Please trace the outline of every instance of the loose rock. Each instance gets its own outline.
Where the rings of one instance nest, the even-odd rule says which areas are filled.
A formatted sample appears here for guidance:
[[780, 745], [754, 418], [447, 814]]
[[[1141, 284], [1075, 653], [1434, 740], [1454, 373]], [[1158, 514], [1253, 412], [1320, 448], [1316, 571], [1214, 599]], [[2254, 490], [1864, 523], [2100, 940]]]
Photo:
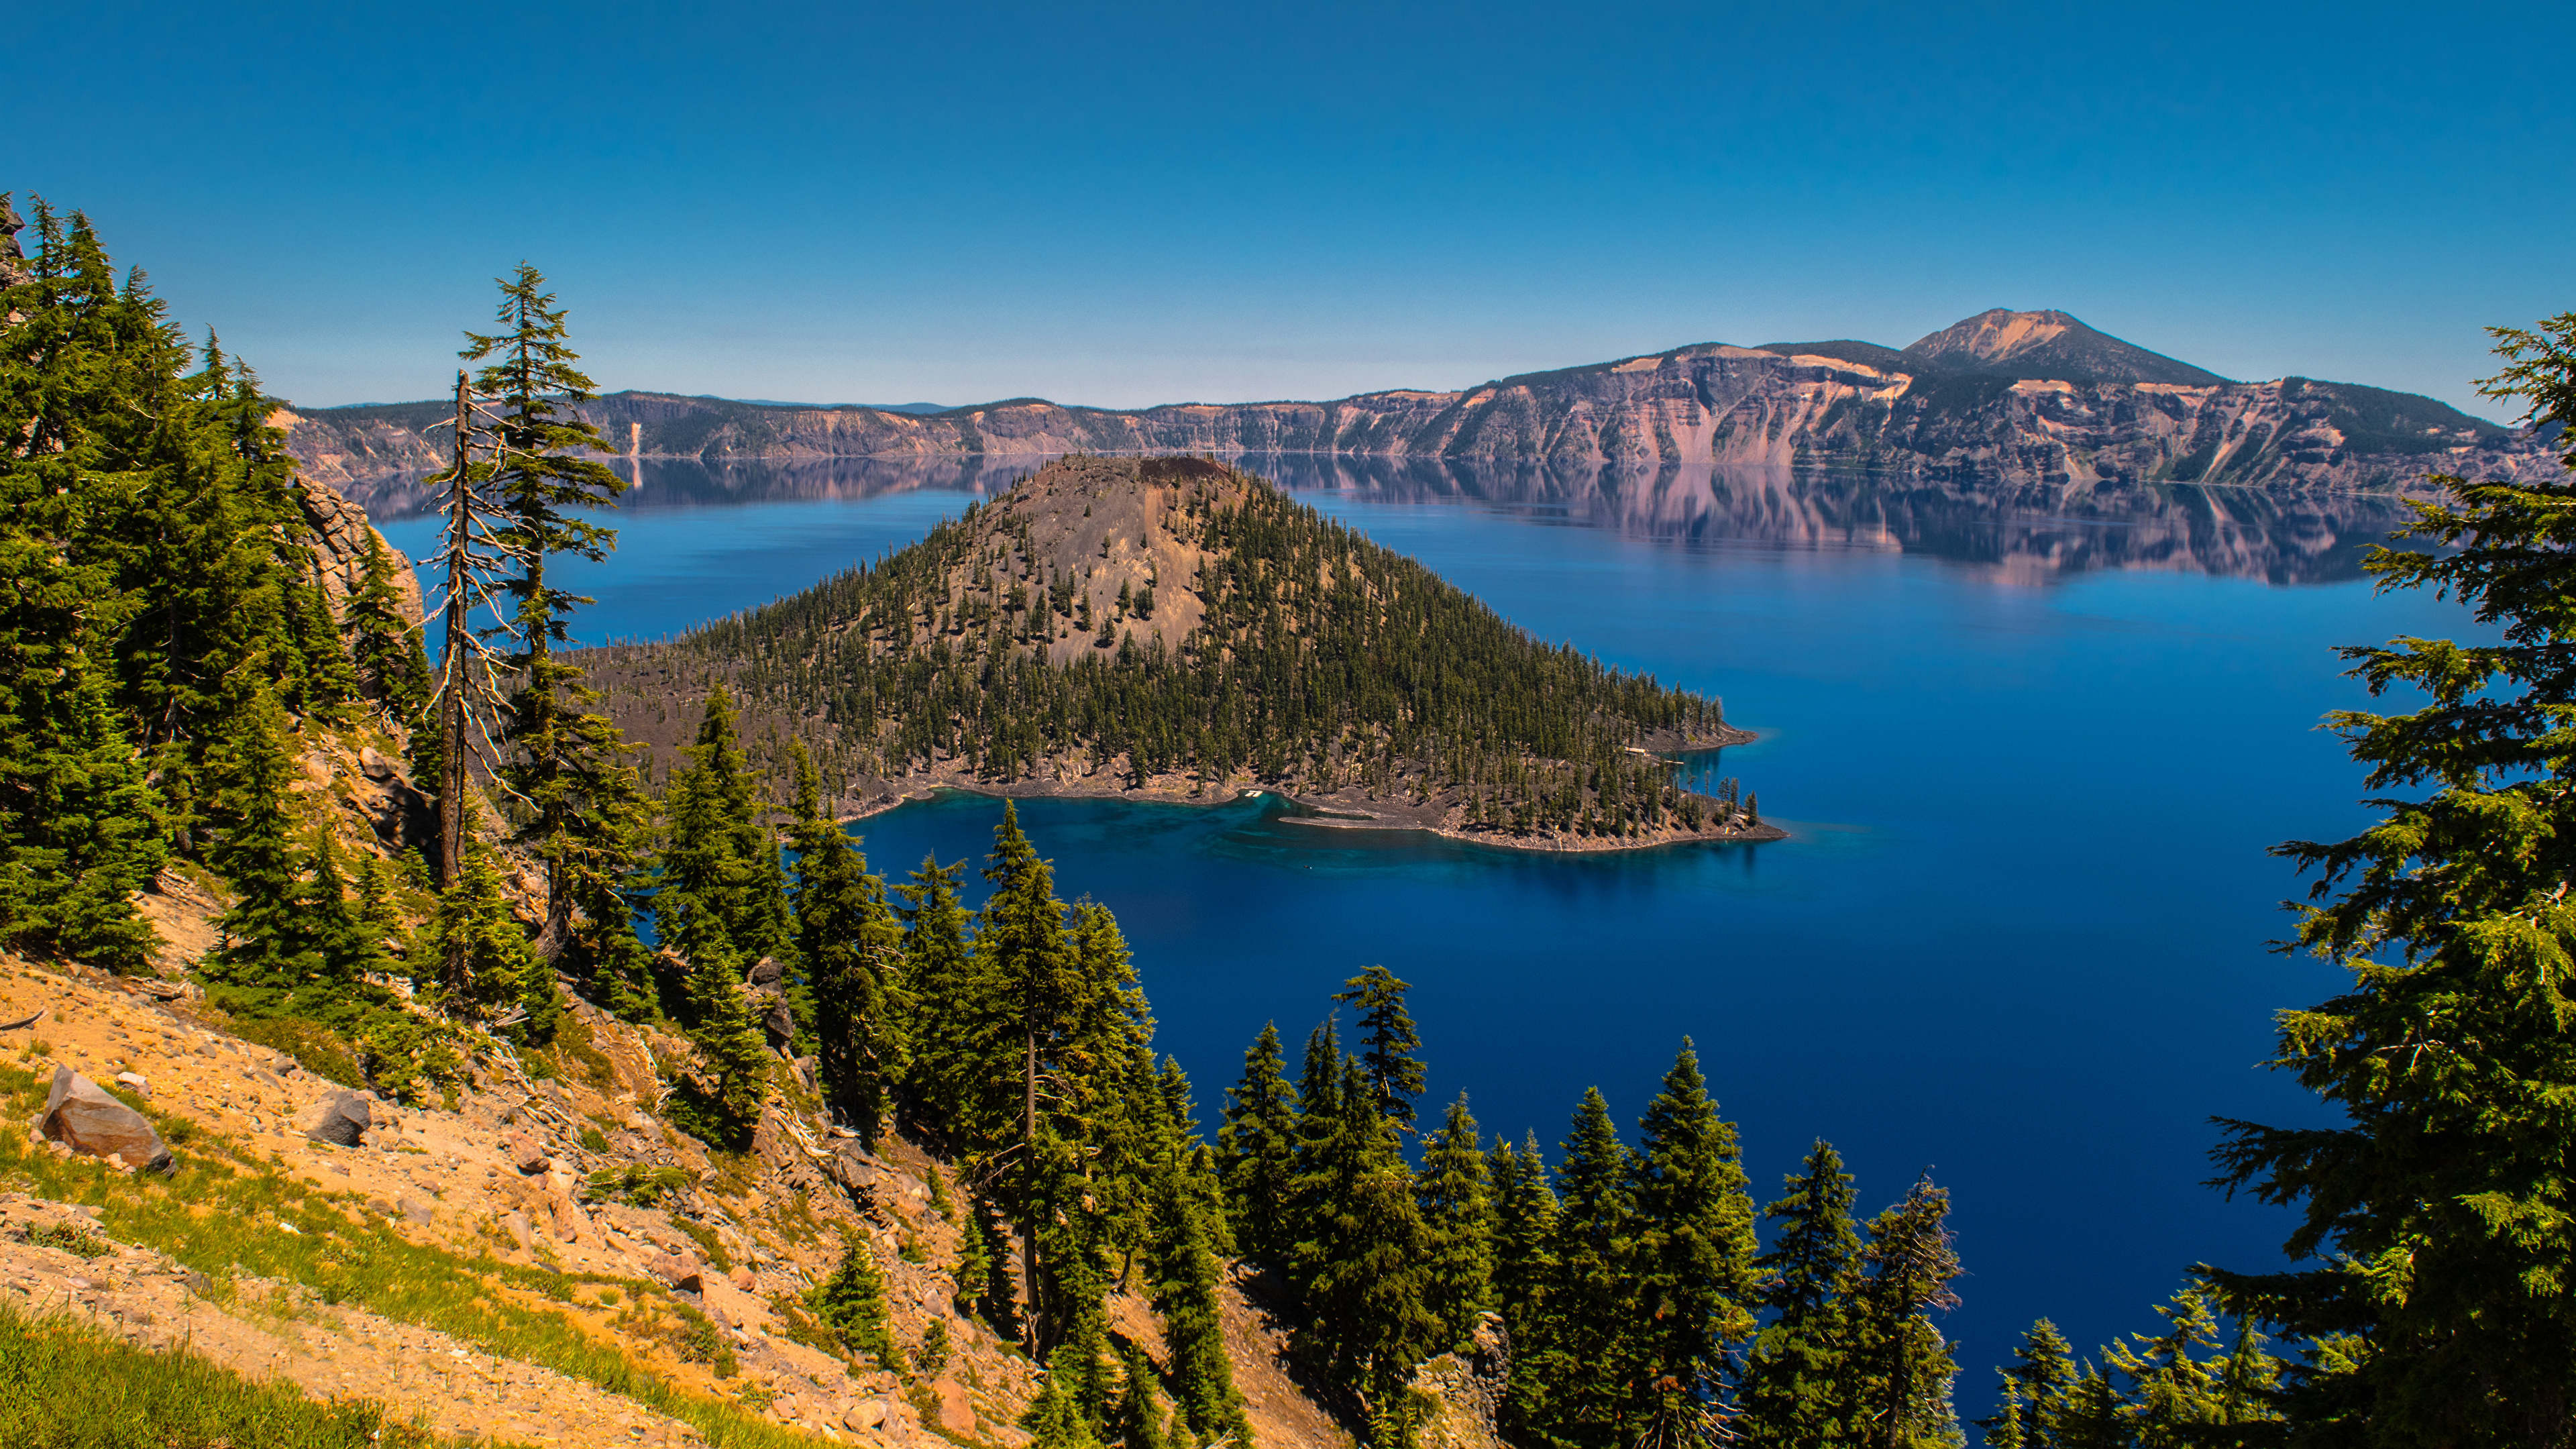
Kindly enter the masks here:
[[342, 1090], [323, 1101], [317, 1117], [305, 1134], [308, 1140], [343, 1147], [362, 1146], [365, 1134], [373, 1124], [371, 1100], [366, 1094]]
[[505, 1135], [503, 1145], [509, 1161], [522, 1174], [532, 1175], [546, 1171], [551, 1165], [551, 1160], [541, 1147], [524, 1133], [512, 1132]]
[[173, 1156], [147, 1119], [86, 1078], [65, 1067], [57, 1067], [40, 1127], [45, 1137], [67, 1149], [101, 1157], [116, 1154], [126, 1162], [159, 1172], [170, 1169]]

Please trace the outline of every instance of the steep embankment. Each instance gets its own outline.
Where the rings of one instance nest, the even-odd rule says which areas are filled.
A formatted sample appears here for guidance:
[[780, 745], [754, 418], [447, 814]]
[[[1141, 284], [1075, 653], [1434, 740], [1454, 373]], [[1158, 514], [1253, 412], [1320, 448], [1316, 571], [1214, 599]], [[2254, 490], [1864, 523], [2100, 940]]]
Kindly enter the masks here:
[[[2202, 482], [2284, 489], [2395, 489], [2438, 470], [2494, 477], [2555, 476], [2556, 459], [2529, 437], [2420, 396], [2301, 378], [2241, 384], [2099, 333], [2064, 313], [1997, 311], [1966, 320], [1902, 349], [1851, 341], [1733, 346], [1711, 343], [1448, 391], [1392, 390], [1324, 402], [1171, 405], [1132, 411], [1078, 408], [1028, 398], [926, 415], [864, 407], [800, 408], [629, 391], [582, 407], [613, 442], [638, 455], [725, 461], [1147, 452], [1360, 454], [1651, 470], [1694, 465], [1826, 467], [1988, 483]], [[307, 472], [360, 493], [442, 464], [444, 403], [419, 403], [280, 413]]]
[[1290, 794], [1318, 825], [1422, 828], [1524, 849], [1603, 850], [1679, 841], [1777, 839], [1743, 800], [1682, 792], [1664, 755], [1744, 741], [1716, 704], [1536, 641], [1419, 565], [1322, 518], [1259, 480], [1200, 458], [1062, 459], [909, 549], [670, 644], [593, 651], [582, 659], [626, 734], [666, 751], [688, 740], [709, 686], [722, 680], [745, 700], [745, 736], [788, 735], [807, 741], [842, 812], [858, 814], [941, 784], [1015, 795], [1093, 794], [1221, 801], [1251, 788]]
[[[487, 1042], [452, 1092], [411, 1105], [370, 1099], [360, 1140], [340, 1145], [308, 1136], [344, 1092], [327, 1051], [308, 1039], [301, 1057], [249, 1041], [184, 984], [37, 965], [0, 953], [0, 1102], [28, 1127], [0, 1137], [0, 1311], [73, 1325], [143, 1349], [192, 1356], [323, 1399], [369, 1398], [403, 1421], [475, 1443], [599, 1446], [852, 1442], [892, 1449], [950, 1444], [1015, 1449], [1036, 1376], [1026, 1358], [973, 1314], [959, 1276], [967, 1196], [952, 1166], [898, 1136], [873, 1151], [825, 1126], [805, 1062], [786, 1063], [747, 1152], [718, 1154], [658, 1118], [662, 1080], [691, 1061], [684, 1039], [618, 1022], [579, 1002], [553, 1048], [525, 1053]], [[1349, 1435], [1287, 1372], [1286, 1326], [1262, 1297], [1260, 1276], [1235, 1266], [1220, 1291], [1231, 1365], [1264, 1449], [1329, 1449]], [[58, 1068], [111, 1085], [146, 1113], [174, 1152], [166, 1178], [48, 1139], [36, 1125]], [[845, 1233], [873, 1255], [882, 1278], [899, 1370], [836, 1344], [806, 1309], [805, 1293], [838, 1265]], [[1469, 1417], [1493, 1377], [1447, 1357], [1424, 1367], [1424, 1385]], [[1112, 1326], [1169, 1369], [1155, 1314], [1139, 1295], [1111, 1297]], [[1488, 1416], [1469, 1449], [1495, 1449]]]
[[[453, 1442], [586, 1446], [857, 1443], [883, 1449], [1017, 1449], [1038, 1375], [1017, 1345], [989, 1321], [957, 1167], [923, 1144], [890, 1132], [871, 1147], [833, 1125], [817, 1094], [814, 1058], [777, 1059], [747, 1143], [722, 1151], [682, 1132], [662, 1110], [675, 1086], [705, 1071], [695, 1045], [666, 1026], [628, 1024], [576, 998], [547, 1046], [524, 1048], [441, 1017], [409, 992], [436, 905], [406, 848], [421, 845], [432, 823], [393, 725], [305, 717], [285, 726], [294, 772], [281, 801], [297, 841], [329, 840], [343, 869], [384, 885], [387, 1013], [337, 1027], [312, 1018], [251, 1014], [257, 999], [201, 988], [228, 901], [226, 885], [193, 863], [163, 870], [138, 903], [161, 940], [152, 972], [124, 976], [0, 951], [0, 1111], [19, 1124], [0, 1136], [0, 1335], [55, 1368], [80, 1356], [114, 1364], [127, 1381], [113, 1411], [139, 1432], [172, 1428], [158, 1401], [229, 1395], [250, 1414], [286, 1395], [377, 1406], [335, 1410], [350, 1442]], [[1288, 1370], [1288, 1326], [1252, 1270], [1227, 1264], [1218, 1303], [1235, 1383], [1263, 1449], [1331, 1449], [1352, 1429]], [[848, 1243], [867, 1255], [882, 1283], [889, 1356], [851, 1347], [820, 1322], [809, 1292], [839, 1267]], [[1499, 1363], [1443, 1357], [1421, 1371], [1467, 1449], [1499, 1449], [1489, 1417]], [[318, 484], [304, 501], [322, 571], [341, 575], [364, 560], [371, 531], [363, 512]], [[1171, 1358], [1150, 1302], [1122, 1291], [1106, 1303], [1114, 1331], [1140, 1346], [1158, 1381], [1144, 1391], [1158, 1423], [1173, 1417]], [[490, 836], [523, 931], [536, 926], [536, 864]], [[780, 987], [743, 982], [756, 1015], [778, 1004]], [[383, 1070], [412, 1057], [442, 1059], [428, 1077]]]

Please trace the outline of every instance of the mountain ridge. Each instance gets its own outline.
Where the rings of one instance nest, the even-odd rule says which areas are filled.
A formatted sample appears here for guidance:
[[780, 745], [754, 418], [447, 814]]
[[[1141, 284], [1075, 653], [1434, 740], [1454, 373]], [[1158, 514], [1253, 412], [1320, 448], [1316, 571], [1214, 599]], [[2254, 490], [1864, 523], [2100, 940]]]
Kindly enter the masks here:
[[[2091, 485], [2194, 482], [2286, 489], [2396, 490], [2441, 471], [2514, 478], [2555, 476], [2557, 459], [2538, 439], [2415, 394], [2298, 377], [2240, 384], [2096, 331], [2064, 313], [1995, 310], [1897, 349], [1851, 339], [1746, 347], [1714, 342], [1505, 378], [1458, 390], [1390, 389], [1333, 400], [1090, 408], [1023, 397], [922, 415], [854, 405], [803, 409], [627, 390], [580, 405], [621, 456], [709, 460], [1182, 452], [1360, 454], [1659, 469], [1693, 463], [1860, 470], [1957, 481]], [[435, 470], [446, 454], [435, 434], [450, 405], [430, 402], [301, 411], [283, 405], [271, 417], [308, 471], [366, 500], [370, 481]]]

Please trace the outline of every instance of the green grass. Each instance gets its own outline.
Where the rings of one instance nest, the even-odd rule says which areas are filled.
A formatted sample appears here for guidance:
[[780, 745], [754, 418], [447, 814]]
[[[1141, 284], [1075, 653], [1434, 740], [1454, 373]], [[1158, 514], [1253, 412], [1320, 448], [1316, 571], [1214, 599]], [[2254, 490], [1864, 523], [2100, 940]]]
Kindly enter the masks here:
[[252, 1382], [198, 1357], [135, 1348], [81, 1322], [33, 1318], [0, 1301], [0, 1449], [346, 1449], [427, 1449], [459, 1442], [389, 1419], [382, 1405], [364, 1400], [308, 1401], [290, 1385]]
[[[244, 1274], [303, 1284], [323, 1299], [450, 1334], [496, 1354], [553, 1369], [692, 1425], [717, 1449], [763, 1449], [814, 1442], [802, 1434], [753, 1417], [738, 1406], [677, 1390], [551, 1306], [521, 1302], [518, 1294], [562, 1301], [576, 1284], [614, 1285], [640, 1310], [646, 1303], [685, 1322], [693, 1310], [655, 1282], [590, 1275], [567, 1275], [412, 1243], [368, 1213], [356, 1194], [318, 1189], [290, 1175], [283, 1163], [202, 1128], [188, 1147], [174, 1147], [176, 1170], [169, 1176], [117, 1173], [96, 1159], [29, 1149], [19, 1135], [0, 1135], [0, 1184], [49, 1199], [98, 1207], [100, 1227], [111, 1238], [153, 1248], [206, 1275], [219, 1301]], [[46, 1084], [33, 1073], [0, 1063], [0, 1113], [30, 1114], [42, 1104]], [[0, 1436], [0, 1449], [15, 1449], [16, 1442]]]
[[59, 1223], [36, 1229], [29, 1233], [27, 1239], [32, 1244], [67, 1251], [85, 1259], [94, 1259], [115, 1251], [113, 1245], [89, 1231], [71, 1223]]

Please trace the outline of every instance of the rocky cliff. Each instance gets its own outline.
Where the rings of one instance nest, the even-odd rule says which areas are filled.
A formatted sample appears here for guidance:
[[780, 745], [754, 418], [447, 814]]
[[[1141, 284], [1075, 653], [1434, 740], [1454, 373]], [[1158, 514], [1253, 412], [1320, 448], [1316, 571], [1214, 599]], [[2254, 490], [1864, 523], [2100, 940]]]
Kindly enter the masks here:
[[[627, 391], [586, 404], [582, 411], [634, 456], [786, 462], [839, 457], [931, 458], [1133, 452], [1278, 453], [1420, 457], [1571, 467], [1761, 466], [1848, 470], [1988, 484], [2198, 482], [2284, 489], [2387, 490], [2411, 486], [2433, 471], [2534, 479], [2558, 472], [2555, 455], [2531, 438], [2420, 396], [2301, 378], [2239, 384], [2094, 331], [2065, 313], [1992, 311], [1898, 349], [1852, 341], [1735, 346], [1711, 343], [1448, 391], [1394, 390], [1323, 402], [1170, 405], [1133, 411], [1080, 408], [1027, 398], [924, 415], [862, 406], [792, 407]], [[417, 403], [292, 412], [280, 419], [308, 473], [368, 501], [440, 465], [443, 403]]]

